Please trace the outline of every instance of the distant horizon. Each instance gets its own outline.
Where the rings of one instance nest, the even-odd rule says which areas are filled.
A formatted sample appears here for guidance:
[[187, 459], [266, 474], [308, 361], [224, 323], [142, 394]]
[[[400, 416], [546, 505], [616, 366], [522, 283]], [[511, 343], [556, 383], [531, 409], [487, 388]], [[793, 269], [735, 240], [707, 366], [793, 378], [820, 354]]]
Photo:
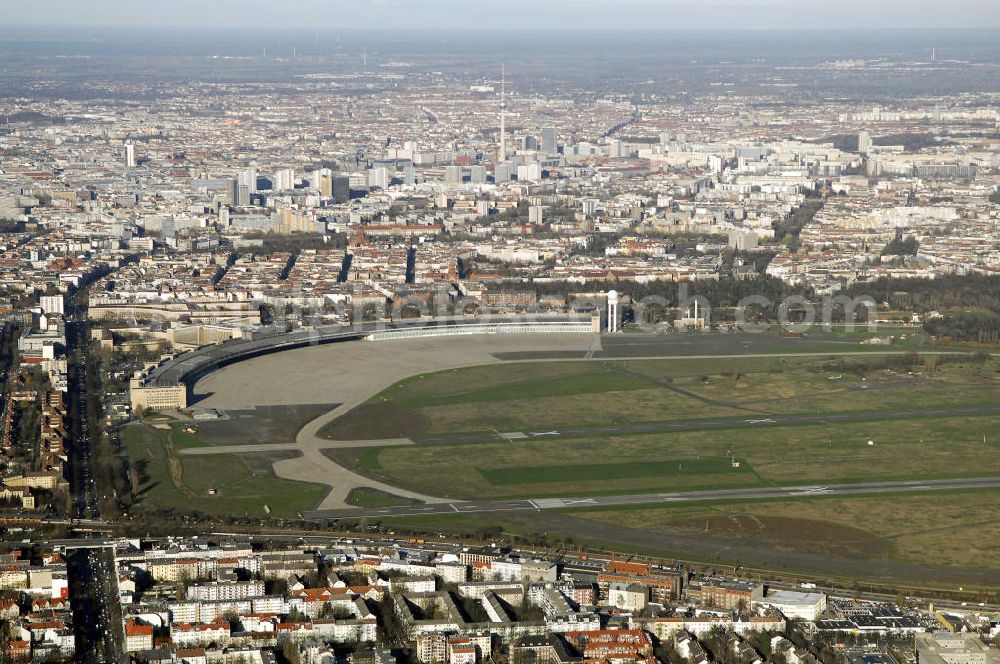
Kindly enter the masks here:
[[860, 25], [870, 29], [1000, 29], [1000, 4], [990, 0], [952, 0], [947, 4], [934, 0], [840, 0], [834, 11], [803, 6], [796, 0], [642, 0], [481, 0], [471, 3], [460, 0], [300, 0], [291, 8], [265, 0], [174, 0], [168, 3], [146, 0], [3, 0], [7, 27], [34, 26], [51, 28], [138, 27], [187, 28], [225, 26], [229, 28], [383, 30], [475, 30], [487, 25], [497, 29], [578, 31], [583, 30], [631, 30], [637, 25], [661, 24], [666, 28], [685, 30], [752, 30], [853, 29]]
[[223, 25], [175, 26], [123, 25], [80, 28], [63, 26], [25, 25], [6, 30], [0, 39], [3, 55], [27, 60], [58, 55], [84, 55], [90, 57], [261, 57], [265, 52], [278, 60], [297, 51], [298, 58], [328, 57], [364, 51], [379, 59], [419, 60], [429, 58], [472, 57], [479, 67], [486, 61], [522, 64], [511, 72], [524, 71], [524, 63], [562, 58], [656, 58], [658, 62], [679, 65], [702, 61], [744, 61], [751, 60], [814, 62], [847, 59], [924, 61], [936, 50], [937, 60], [960, 60], [995, 64], [1000, 62], [1000, 27], [974, 27], [942, 29], [868, 26], [831, 28], [701, 27], [632, 27], [576, 28], [533, 26], [523, 29], [495, 26], [458, 30], [436, 27], [402, 29], [390, 26], [354, 28], [319, 27], [260, 27]]
[[[967, 33], [1000, 32], [1000, 24], [995, 25], [946, 27], [836, 26], [832, 27], [756, 26], [704, 27], [700, 26], [660, 27], [636, 27], [616, 26], [579, 28], [552, 26], [531, 26], [520, 28], [505, 26], [496, 27], [478, 26], [462, 29], [462, 34], [477, 33], [550, 33], [573, 34], [628, 33], [742, 33], [765, 32], [812, 33], [893, 33], [905, 32], [924, 33]], [[413, 27], [331, 26], [302, 27], [294, 26], [263, 27], [253, 26], [116, 24], [70, 25], [52, 25], [29, 23], [9, 23], [8, 27], [24, 30], [48, 31], [61, 33], [67, 31], [78, 32], [81, 27], [92, 29], [112, 31], [129, 30], [159, 32], [223, 32], [300, 33], [309, 34], [345, 31], [371, 33], [416, 34], [436, 34], [455, 33], [455, 28], [424, 26]], [[25, 36], [10, 33], [0, 35], [0, 41], [15, 41]]]

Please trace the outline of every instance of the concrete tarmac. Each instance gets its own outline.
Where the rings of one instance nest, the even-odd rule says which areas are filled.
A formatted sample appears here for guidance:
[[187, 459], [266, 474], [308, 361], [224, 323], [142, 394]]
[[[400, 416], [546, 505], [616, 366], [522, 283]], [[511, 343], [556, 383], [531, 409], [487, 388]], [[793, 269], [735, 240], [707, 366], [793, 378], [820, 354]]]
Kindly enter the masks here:
[[317, 510], [304, 513], [308, 518], [325, 519], [338, 518], [418, 516], [452, 513], [476, 513], [597, 507], [610, 507], [628, 505], [651, 505], [698, 501], [771, 499], [790, 497], [806, 498], [816, 496], [829, 496], [990, 488], [1000, 487], [1000, 477], [958, 479], [895, 481], [843, 484], [773, 487], [609, 496], [521, 499], [489, 501], [440, 502], [430, 505], [418, 505], [378, 508], [335, 510]]
[[[573, 350], [583, 353], [600, 348], [600, 336], [588, 334], [510, 334], [495, 335], [417, 338], [379, 342], [355, 341], [297, 349], [251, 359], [225, 367], [202, 378], [194, 387], [198, 407], [226, 410], [263, 405], [294, 405], [308, 403], [340, 403], [338, 407], [308, 422], [298, 433], [295, 441], [274, 441], [274, 446], [266, 444], [223, 446], [185, 450], [186, 454], [243, 453], [298, 449], [302, 455], [273, 462], [277, 477], [326, 485], [331, 489], [316, 509], [348, 508], [347, 498], [353, 489], [365, 487], [428, 503], [439, 503], [443, 499], [397, 488], [352, 472], [322, 454], [322, 449], [371, 446], [373, 441], [333, 441], [319, 437], [318, 432], [329, 422], [346, 413], [402, 379], [419, 374], [463, 367], [499, 363], [494, 353], [537, 351], [547, 352]], [[401, 439], [392, 444], [406, 444], [411, 441]]]

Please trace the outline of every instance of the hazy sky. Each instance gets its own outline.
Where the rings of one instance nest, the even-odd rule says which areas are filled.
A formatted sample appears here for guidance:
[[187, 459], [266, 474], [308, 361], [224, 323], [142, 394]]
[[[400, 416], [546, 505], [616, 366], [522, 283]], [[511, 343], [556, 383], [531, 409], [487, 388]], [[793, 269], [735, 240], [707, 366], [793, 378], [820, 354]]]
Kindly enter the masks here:
[[0, 15], [5, 23], [26, 25], [200, 26], [246, 28], [441, 28], [470, 29], [487, 27], [504, 28], [588, 29], [607, 28], [853, 28], [979, 28], [1000, 27], [1000, 0], [835, 0], [823, 4], [798, 0], [19, 0], [0, 0]]

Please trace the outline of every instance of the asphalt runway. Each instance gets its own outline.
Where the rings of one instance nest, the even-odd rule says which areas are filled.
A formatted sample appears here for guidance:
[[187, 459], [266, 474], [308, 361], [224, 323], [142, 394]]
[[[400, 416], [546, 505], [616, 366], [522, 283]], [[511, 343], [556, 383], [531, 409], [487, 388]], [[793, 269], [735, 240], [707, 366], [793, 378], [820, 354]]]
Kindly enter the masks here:
[[745, 427], [870, 421], [967, 415], [985, 415], [1000, 414], [1000, 407], [985, 407], [950, 408], [904, 411], [869, 411], [807, 415], [761, 415], [756, 417], [704, 419], [676, 422], [658, 422], [564, 429], [540, 432], [496, 432], [485, 434], [461, 434], [432, 437], [416, 437], [413, 441], [419, 444], [463, 443], [484, 442], [501, 439], [511, 441], [545, 437], [556, 438], [568, 438], [601, 435], [739, 428]]
[[629, 495], [562, 498], [521, 499], [490, 501], [465, 501], [392, 507], [321, 510], [306, 512], [305, 517], [312, 519], [415, 516], [456, 513], [478, 513], [615, 506], [743, 499], [769, 499], [778, 498], [893, 493], [913, 491], [975, 489], [984, 488], [1000, 488], [1000, 477], [921, 480], [822, 485], [775, 487]]

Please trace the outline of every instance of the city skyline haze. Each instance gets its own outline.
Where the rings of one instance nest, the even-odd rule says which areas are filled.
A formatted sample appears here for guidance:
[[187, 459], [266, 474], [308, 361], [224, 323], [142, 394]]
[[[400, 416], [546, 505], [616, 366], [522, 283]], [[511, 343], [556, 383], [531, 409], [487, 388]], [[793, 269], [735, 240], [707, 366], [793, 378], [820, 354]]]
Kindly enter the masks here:
[[504, 0], [486, 0], [470, 4], [456, 0], [332, 0], [302, 0], [293, 6], [255, 0], [214, 0], [208, 3], [183, 0], [163, 3], [141, 0], [126, 3], [121, 0], [34, 0], [6, 0], [0, 3], [9, 25], [66, 27], [71, 26], [118, 26], [188, 28], [209, 27], [254, 28], [391, 29], [560, 29], [565, 30], [622, 29], [876, 29], [899, 28], [919, 29], [1000, 28], [1000, 4], [986, 0], [955, 0], [946, 4], [931, 0], [841, 0], [836, 12], [807, 10], [793, 0], [709, 0], [697, 3], [680, 0], [620, 0], [610, 3], [599, 0]]

